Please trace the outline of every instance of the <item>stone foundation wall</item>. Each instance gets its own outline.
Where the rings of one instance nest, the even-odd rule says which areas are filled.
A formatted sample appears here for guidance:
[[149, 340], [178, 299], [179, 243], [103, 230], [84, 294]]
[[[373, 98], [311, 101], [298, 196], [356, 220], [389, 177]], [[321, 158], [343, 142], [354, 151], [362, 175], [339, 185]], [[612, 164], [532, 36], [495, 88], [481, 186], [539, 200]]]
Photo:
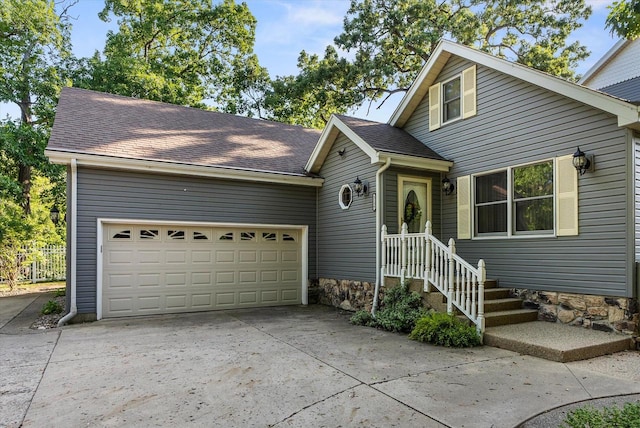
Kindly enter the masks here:
[[541, 320], [579, 326], [603, 331], [637, 335], [640, 319], [638, 300], [633, 298], [613, 297], [555, 292], [542, 291], [523, 289], [511, 289], [512, 297], [524, 298], [524, 307], [537, 309], [539, 313], [538, 317]]
[[[338, 307], [345, 310], [352, 311], [364, 310], [371, 311], [375, 288], [374, 283], [360, 281], [320, 278], [319, 280], [311, 282], [309, 289], [309, 302]], [[379, 294], [380, 302], [385, 294], [382, 287]]]

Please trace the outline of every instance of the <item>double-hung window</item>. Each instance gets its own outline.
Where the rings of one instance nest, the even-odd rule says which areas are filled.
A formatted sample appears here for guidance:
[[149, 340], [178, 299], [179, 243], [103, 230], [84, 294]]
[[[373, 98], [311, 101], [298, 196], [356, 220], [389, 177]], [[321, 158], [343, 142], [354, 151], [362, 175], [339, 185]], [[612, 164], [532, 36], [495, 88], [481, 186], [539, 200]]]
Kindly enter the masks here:
[[503, 170], [475, 176], [474, 185], [474, 198], [475, 236], [541, 235], [554, 233], [554, 165], [553, 160], [509, 168]]
[[461, 76], [456, 77], [447, 81], [442, 84], [442, 122], [445, 123], [461, 118]]

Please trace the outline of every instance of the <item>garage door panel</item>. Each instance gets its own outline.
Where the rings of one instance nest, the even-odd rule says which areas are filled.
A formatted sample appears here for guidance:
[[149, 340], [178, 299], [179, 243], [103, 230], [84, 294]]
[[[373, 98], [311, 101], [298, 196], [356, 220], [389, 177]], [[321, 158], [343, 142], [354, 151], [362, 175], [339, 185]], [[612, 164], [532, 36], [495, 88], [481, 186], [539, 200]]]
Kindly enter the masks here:
[[285, 304], [299, 304], [301, 297], [301, 248], [298, 231], [241, 227], [235, 228], [205, 228], [198, 226], [147, 226], [131, 224], [122, 226], [107, 226], [106, 230], [111, 234], [104, 240], [103, 271], [103, 316], [110, 317], [211, 310], [244, 307], [271, 306]]

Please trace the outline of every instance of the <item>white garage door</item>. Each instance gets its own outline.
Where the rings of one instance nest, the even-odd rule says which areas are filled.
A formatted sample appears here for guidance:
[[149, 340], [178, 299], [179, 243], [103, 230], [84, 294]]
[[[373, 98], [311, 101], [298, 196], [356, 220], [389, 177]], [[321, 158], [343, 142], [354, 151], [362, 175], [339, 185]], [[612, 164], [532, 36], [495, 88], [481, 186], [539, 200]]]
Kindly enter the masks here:
[[130, 225], [106, 224], [103, 232], [102, 317], [114, 317], [238, 308], [297, 304], [301, 304], [302, 262], [301, 231], [296, 229], [241, 227], [221, 227]]

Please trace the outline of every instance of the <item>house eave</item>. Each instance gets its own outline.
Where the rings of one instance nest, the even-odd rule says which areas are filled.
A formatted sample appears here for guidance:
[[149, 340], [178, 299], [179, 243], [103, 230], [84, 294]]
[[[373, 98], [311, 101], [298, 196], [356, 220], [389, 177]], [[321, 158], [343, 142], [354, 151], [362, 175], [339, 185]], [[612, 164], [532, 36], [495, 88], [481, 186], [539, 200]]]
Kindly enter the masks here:
[[377, 152], [375, 158], [372, 159], [372, 164], [384, 164], [389, 159], [391, 159], [391, 164], [396, 167], [405, 167], [409, 168], [442, 172], [448, 172], [454, 163], [451, 161], [432, 159], [413, 156], [409, 155], [397, 154], [385, 152]]
[[72, 159], [76, 159], [78, 166], [164, 174], [197, 176], [201, 177], [245, 181], [296, 185], [314, 187], [321, 187], [324, 182], [324, 178], [310, 177], [300, 174], [290, 174], [282, 172], [264, 171], [251, 170], [238, 168], [190, 164], [166, 161], [128, 158], [84, 153], [53, 149], [46, 149], [45, 154], [53, 164], [69, 165]]

